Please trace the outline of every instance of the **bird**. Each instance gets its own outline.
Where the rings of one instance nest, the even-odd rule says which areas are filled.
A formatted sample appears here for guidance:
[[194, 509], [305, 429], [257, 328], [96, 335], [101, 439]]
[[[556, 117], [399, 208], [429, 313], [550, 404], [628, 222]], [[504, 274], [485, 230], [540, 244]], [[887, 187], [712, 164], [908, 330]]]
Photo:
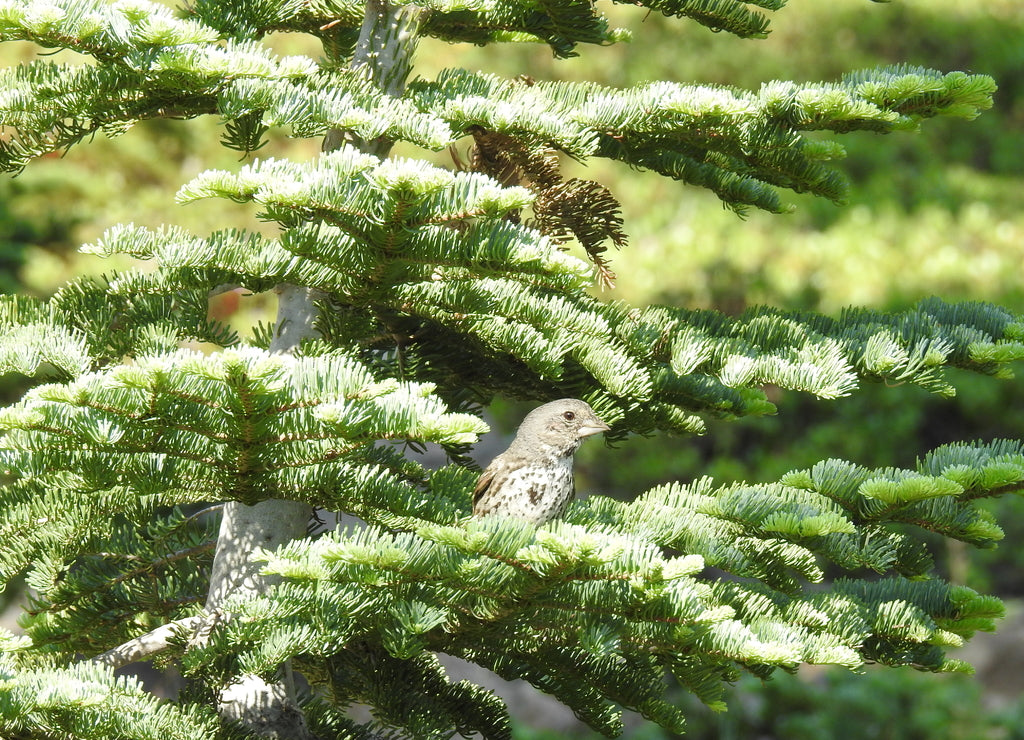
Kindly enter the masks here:
[[567, 398], [550, 402], [533, 410], [524, 418], [507, 450], [495, 457], [480, 476], [473, 493], [473, 517], [501, 515], [519, 518], [538, 526], [562, 515], [575, 494], [573, 475], [573, 456], [585, 438], [607, 431], [611, 428], [582, 400]]

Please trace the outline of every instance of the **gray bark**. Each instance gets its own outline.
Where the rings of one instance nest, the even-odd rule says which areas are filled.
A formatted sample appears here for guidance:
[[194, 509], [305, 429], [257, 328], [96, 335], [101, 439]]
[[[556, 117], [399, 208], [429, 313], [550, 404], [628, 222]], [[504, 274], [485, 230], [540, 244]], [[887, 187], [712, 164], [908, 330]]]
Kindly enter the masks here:
[[[228, 597], [248, 593], [263, 593], [275, 580], [260, 573], [260, 564], [251, 562], [254, 548], [272, 549], [305, 535], [312, 510], [306, 503], [270, 499], [250, 506], [235, 501], [226, 504], [219, 535], [206, 610], [217, 613]], [[394, 9], [387, 0], [368, 0], [364, 20], [351, 67], [364, 72], [389, 95], [397, 96], [402, 94], [415, 49], [420, 10], [412, 5]], [[218, 710], [223, 718], [242, 723], [260, 736], [301, 740], [313, 737], [296, 702], [292, 687], [283, 683], [268, 683], [256, 676], [245, 675], [222, 690]], [[275, 337], [270, 349], [280, 352], [293, 352], [304, 338], [316, 336], [314, 326], [318, 313], [316, 302], [322, 296], [315, 291], [297, 286], [283, 285], [278, 287], [279, 303]], [[369, 153], [384, 157], [392, 145], [388, 140], [359, 141], [343, 131], [333, 130], [326, 135], [323, 145], [324, 152], [336, 149], [348, 142]]]

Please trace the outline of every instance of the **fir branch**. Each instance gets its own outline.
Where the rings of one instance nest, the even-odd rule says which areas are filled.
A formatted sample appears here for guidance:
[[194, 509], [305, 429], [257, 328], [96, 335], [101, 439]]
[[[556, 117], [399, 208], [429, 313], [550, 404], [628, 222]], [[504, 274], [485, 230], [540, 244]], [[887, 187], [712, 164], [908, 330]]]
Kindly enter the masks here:
[[[251, 558], [255, 542], [269, 548], [303, 538], [312, 511], [309, 505], [286, 499], [266, 498], [250, 508], [234, 501], [225, 508], [207, 603], [207, 610], [218, 610], [226, 599], [248, 593], [260, 593], [275, 584], [276, 576], [262, 572]], [[370, 0], [364, 11], [364, 19], [350, 68], [386, 97], [395, 98], [402, 92], [416, 45], [419, 10], [413, 7], [396, 9], [386, 0]], [[222, 718], [239, 723], [260, 733], [302, 738], [312, 737], [297, 701], [294, 683], [288, 682], [268, 683], [253, 672], [244, 672], [222, 687], [218, 699], [218, 711]], [[320, 311], [316, 303], [324, 297], [320, 292], [307, 286], [284, 283], [276, 287], [279, 298], [278, 317], [270, 350], [274, 352], [295, 352], [303, 340], [318, 336], [315, 324]], [[386, 154], [393, 141], [388, 137], [363, 138], [361, 147], [376, 154]], [[323, 141], [325, 152], [337, 148], [347, 131], [332, 127]], [[347, 421], [345, 410], [335, 407], [333, 414]], [[290, 675], [291, 665], [285, 660], [286, 673]], [[371, 395], [380, 397], [386, 393], [370, 391]], [[329, 44], [328, 50], [337, 49], [339, 44]]]
[[[423, 477], [387, 450], [374, 449], [372, 440], [392, 438], [431, 440], [448, 444], [465, 443], [485, 428], [476, 417], [447, 413], [423, 386], [379, 383], [357, 363], [335, 357], [296, 359], [251, 350], [208, 357], [188, 352], [138, 359], [135, 364], [85, 376], [72, 384], [40, 386], [18, 406], [4, 411], [3, 468], [19, 476], [16, 485], [9, 485], [3, 527], [19, 544], [4, 559], [4, 568], [15, 573], [40, 556], [42, 543], [64, 542], [45, 562], [59, 572], [65, 558], [74, 559], [88, 547], [87, 533], [108, 534], [112, 517], [121, 512], [137, 523], [150, 515], [158, 499], [163, 505], [235, 497], [246, 500], [273, 490], [318, 506], [358, 509], [369, 519], [414, 510], [420, 497], [411, 481]], [[42, 575], [36, 586], [47, 591], [52, 587]], [[226, 438], [226, 426], [235, 430]]]
[[689, 17], [715, 31], [724, 30], [745, 38], [763, 38], [768, 34], [768, 20], [762, 13], [749, 10], [746, 6], [751, 5], [776, 10], [783, 6], [784, 0], [653, 0], [643, 4], [666, 15], [684, 16]]
[[14, 670], [6, 658], [4, 668], [6, 686], [4, 711], [0, 715], [0, 732], [9, 737], [37, 736], [42, 727], [52, 737], [91, 737], [100, 740], [158, 740], [162, 738], [193, 738], [197, 740], [214, 740], [222, 735], [216, 715], [209, 709], [194, 703], [170, 703], [149, 694], [135, 677], [115, 675], [112, 668], [85, 663], [59, 668], [43, 666]]
[[[801, 662], [834, 663], [854, 667], [867, 660], [908, 664], [931, 670], [959, 670], [934, 644], [941, 634], [967, 634], [990, 625], [1001, 611], [995, 602], [933, 580], [914, 582], [890, 577], [867, 589], [860, 581], [840, 582], [832, 592], [806, 587], [806, 580], [776, 579], [831, 536], [905, 520], [887, 511], [874, 524], [845, 517], [829, 498], [780, 487], [712, 489], [704, 482], [701, 504], [693, 496], [665, 499], [658, 490], [628, 506], [593, 497], [569, 512], [570, 522], [537, 530], [514, 520], [485, 520], [462, 527], [420, 526], [416, 532], [390, 535], [374, 530], [353, 531], [318, 541], [312, 548], [289, 548], [270, 556], [270, 569], [296, 581], [248, 610], [260, 623], [249, 622], [245, 643], [260, 644], [275, 638], [273, 611], [304, 605], [300, 621], [307, 631], [294, 649], [324, 643], [314, 634], [344, 623], [346, 636], [382, 646], [393, 659], [407, 659], [427, 648], [465, 657], [510, 678], [524, 678], [566, 702], [597, 728], [612, 729], [617, 716], [598, 709], [610, 700], [676, 726], [679, 718], [652, 688], [686, 654], [700, 665], [687, 664], [686, 674], [722, 675], [733, 664], [763, 672]], [[702, 585], [704, 562], [763, 582], [714, 581]], [[302, 583], [333, 585], [327, 613], [303, 596]], [[362, 669], [347, 668], [343, 687], [367, 679], [375, 669], [358, 662]], [[807, 526], [787, 533], [781, 528], [788, 505]], [[411, 598], [427, 611], [414, 619], [401, 610]], [[673, 558], [663, 555], [659, 546], [707, 554]], [[305, 659], [329, 658], [336, 648], [326, 646]], [[780, 497], [770, 503], [750, 498], [760, 492]], [[692, 526], [692, 539], [683, 541], [678, 532]], [[250, 660], [280, 660], [281, 654], [261, 658], [250, 652]], [[716, 520], [727, 527], [717, 532], [708, 525]], [[705, 520], [699, 525], [690, 513], [697, 510]], [[816, 504], [817, 518], [805, 508]]]
[[[208, 318], [208, 292], [193, 284], [170, 291], [141, 290], [133, 293], [122, 290], [117, 277], [106, 278], [82, 278], [63, 285], [50, 300], [49, 307], [55, 320], [84, 337], [92, 361], [88, 369], [104, 367], [125, 357], [173, 350], [186, 341], [208, 342], [220, 346], [230, 346], [238, 341], [234, 331]], [[123, 278], [130, 282], [132, 276], [128, 275]]]
[[[537, 8], [528, 10], [497, 2], [432, 2], [420, 3], [428, 12], [422, 33], [451, 42], [466, 42], [480, 44], [488, 42], [533, 40], [548, 43], [559, 57], [574, 56], [574, 46], [580, 43], [608, 44], [623, 38], [624, 32], [607, 28], [607, 21], [592, 4], [561, 0], [555, 2], [549, 0]], [[254, 4], [248, 14], [230, 13], [216, 3], [201, 0], [190, 4], [189, 10], [210, 26], [232, 36], [260, 36], [273, 31], [300, 31], [335, 36], [340, 31], [351, 37], [360, 26], [362, 5], [352, 2], [285, 4]], [[742, 37], [762, 37], [767, 34], [768, 20], [764, 15], [747, 7], [752, 6], [776, 10], [783, 4], [775, 0], [744, 2], [737, 0], [685, 0], [681, 2], [664, 2], [660, 1], [642, 4], [667, 15], [687, 17], [715, 31], [724, 30]]]
[[[438, 171], [433, 188], [414, 195], [392, 176], [403, 169], [381, 166], [390, 179], [373, 178], [388, 186], [375, 197], [403, 218], [384, 230], [362, 233], [375, 247], [356, 249], [357, 242], [324, 227], [302, 226], [277, 244], [241, 235], [217, 235], [186, 264], [148, 276], [124, 276], [113, 284], [137, 285], [146, 292], [175, 294], [209, 264], [218, 270], [208, 278], [210, 289], [225, 282], [259, 289], [286, 275], [303, 278], [351, 309], [359, 309], [381, 335], [381, 344], [363, 345], [361, 351], [393, 348], [400, 342], [407, 369], [444, 387], [452, 376], [483, 395], [522, 385], [523, 372], [533, 373], [537, 397], [585, 395], [608, 416], [634, 431], [700, 429], [693, 412], [738, 416], [772, 410], [759, 386], [770, 384], [834, 399], [852, 393], [862, 381], [911, 382], [945, 396], [955, 392], [944, 374], [949, 366], [1002, 377], [1021, 352], [1020, 318], [998, 307], [979, 303], [947, 304], [932, 298], [901, 314], [849, 309], [837, 317], [753, 307], [740, 317], [654, 306], [638, 312], [582, 294], [584, 266], [522, 226], [499, 221], [518, 201], [493, 193], [488, 202], [504, 204], [461, 232], [431, 225], [430, 211], [449, 213], [448, 196], [435, 201], [439, 183], [452, 183], [451, 194], [463, 192], [460, 180], [479, 176]], [[113, 231], [103, 250], [141, 251], [181, 263], [180, 243], [191, 243], [194, 238], [133, 230]], [[333, 212], [332, 219], [357, 226], [361, 211]], [[287, 255], [291, 250], [312, 258], [300, 275]], [[237, 184], [217, 175], [218, 191], [243, 195]], [[416, 182], [433, 171], [419, 167], [406, 170]], [[605, 388], [600, 396], [593, 395], [593, 377]], [[305, 169], [272, 167], [299, 176]], [[357, 172], [381, 172], [363, 163]], [[325, 170], [332, 171], [337, 163], [326, 157]], [[452, 362], [456, 356], [474, 357], [471, 362]], [[377, 275], [386, 275], [390, 282], [377, 285]], [[277, 198], [270, 190], [261, 199]]]
[[572, 236], [578, 240], [594, 264], [600, 285], [605, 288], [613, 288], [615, 276], [602, 255], [607, 249], [606, 241], [611, 241], [613, 245], [620, 248], [625, 246], [627, 238], [622, 228], [620, 205], [611, 192], [596, 182], [573, 178], [543, 192], [535, 204], [536, 224], [541, 231], [557, 242]]
[[94, 657], [90, 662], [116, 669], [135, 662], [143, 661], [169, 649], [182, 635], [194, 633], [207, 618], [203, 615], [195, 615], [164, 624], [149, 632]]
[[73, 377], [87, 370], [95, 360], [90, 354], [85, 335], [75, 327], [64, 325], [61, 313], [52, 305], [22, 296], [0, 296], [0, 373], [17, 373], [27, 376], [32, 376], [51, 368], [65, 378]]
[[[24, 626], [36, 646], [91, 654], [121, 640], [129, 640], [140, 628], [147, 629], [163, 618], [176, 619], [202, 601], [206, 588], [216, 522], [197, 527], [195, 520], [176, 511], [168, 516], [155, 516], [145, 524], [128, 521], [122, 516], [115, 516], [111, 524], [79, 517], [79, 526], [60, 553], [74, 563], [70, 566], [51, 560], [50, 553], [42, 554], [29, 577], [36, 590], [27, 610]], [[47, 522], [37, 520], [37, 525], [51, 542], [70, 517], [67, 511], [53, 510]]]
[[[553, 150], [526, 146], [515, 137], [486, 130], [477, 126], [469, 128], [475, 143], [468, 167], [493, 177], [504, 186], [525, 183], [537, 196], [533, 204], [534, 219], [528, 223], [557, 244], [576, 237], [594, 264], [602, 287], [613, 287], [614, 275], [601, 255], [607, 248], [605, 242], [609, 240], [617, 247], [625, 246], [627, 239], [623, 230], [619, 204], [609, 190], [598, 183], [574, 178], [565, 182], [560, 173], [556, 154]], [[521, 221], [518, 212], [510, 212], [504, 217], [514, 223]]]
[[[182, 189], [180, 200], [217, 196], [255, 203], [284, 229], [277, 240], [227, 229], [199, 239], [180, 229], [114, 228], [89, 250], [155, 260], [156, 270], [74, 282], [47, 302], [0, 300], [0, 371], [58, 377], [0, 413], [0, 468], [8, 478], [0, 511], [1, 568], [6, 578], [28, 572], [30, 644], [0, 634], [0, 670], [8, 685], [0, 725], [11, 736], [40, 727], [73, 737], [212, 737], [227, 731], [188, 698], [160, 707], [101, 667], [168, 654], [189, 628], [203, 632], [181, 649], [181, 664], [226, 720], [297, 737], [371, 733], [338, 715], [357, 699], [377, 706], [381, 722], [420, 737], [460, 732], [507, 739], [508, 713], [487, 691], [447, 679], [434, 654], [454, 654], [551, 692], [603, 733], [616, 733], [627, 707], [678, 733], [684, 721], [660, 690], [670, 674], [706, 701], [719, 703], [722, 681], [812, 663], [857, 667], [869, 661], [940, 671], [965, 669], [943, 653], [1002, 615], [999, 601], [933, 579], [927, 532], [990, 548], [1003, 534], [979, 501], [1024, 490], [1024, 446], [1013, 441], [940, 448], [909, 470], [872, 470], [834, 459], [764, 485], [669, 484], [626, 504], [595, 496], [571, 508], [567, 520], [537, 529], [514, 520], [466, 518], [474, 472], [455, 465], [431, 473], [380, 441], [435, 442], [458, 454], [485, 428], [471, 411], [494, 394], [585, 397], [616, 432], [701, 431], [700, 413], [727, 416], [771, 412], [765, 384], [835, 398], [865, 381], [910, 382], [948, 396], [947, 367], [1002, 376], [1024, 350], [1021, 318], [991, 305], [924, 302], [906, 312], [848, 311], [838, 318], [757, 308], [737, 317], [656, 306], [640, 311], [589, 296], [586, 265], [556, 248], [571, 233], [602, 271], [606, 244], [623, 242], [616, 201], [600, 184], [560, 178], [556, 156], [607, 157], [709, 188], [730, 207], [783, 211], [778, 187], [841, 201], [845, 184], [827, 162], [842, 154], [835, 142], [805, 140], [805, 131], [912, 131], [925, 117], [974, 116], [991, 105], [990, 78], [897, 66], [848, 76], [833, 84], [768, 83], [757, 92], [665, 82], [616, 90], [578, 83], [534, 83], [456, 71], [404, 87], [416, 38], [542, 41], [560, 55], [622, 38], [589, 1], [543, 0], [528, 6], [488, 0], [395, 6], [386, 1], [193, 3], [185, 20], [156, 4], [69, 0], [29, 5], [0, 1], [0, 37], [79, 51], [95, 63], [77, 67], [33, 62], [2, 73], [0, 166], [11, 170], [103, 131], [116, 136], [140, 119], [217, 115], [228, 146], [247, 153], [260, 147], [270, 126], [290, 126], [296, 136], [326, 135], [325, 156], [312, 163], [256, 162], [237, 173], [207, 172]], [[183, 340], [236, 344], [234, 334], [206, 318], [208, 297], [226, 284], [278, 293], [279, 317], [262, 350], [244, 347], [207, 356], [177, 349]], [[659, 0], [648, 7], [747, 37], [763, 35], [778, 0]], [[436, 150], [475, 137], [474, 165], [492, 177], [376, 157], [400, 140]], [[158, 515], [169, 504], [228, 499], [208, 591], [209, 533], [181, 514]], [[327, 62], [271, 55], [256, 39], [290, 29], [322, 38]], [[303, 540], [313, 504], [357, 514], [369, 527]], [[317, 698], [302, 707], [289, 680], [293, 660], [311, 675]], [[881, 576], [818, 587], [826, 563], [856, 575], [869, 568]], [[72, 652], [101, 652], [90, 664], [53, 669]], [[193, 613], [204, 594], [209, 611], [241, 616], [223, 622]], [[539, 231], [519, 223], [531, 206]]]
[[416, 82], [403, 98], [388, 94], [356, 70], [316, 70], [310, 59], [276, 59], [252, 44], [230, 42], [225, 46], [197, 43], [165, 47], [159, 54], [91, 67], [59, 67], [34, 63], [8, 72], [2, 81], [20, 93], [5, 100], [4, 117], [16, 135], [0, 143], [0, 166], [15, 171], [32, 158], [68, 146], [102, 129], [117, 133], [133, 122], [157, 116], [188, 117], [216, 113], [230, 123], [226, 144], [248, 152], [258, 147], [263, 126], [293, 124], [296, 135], [313, 136], [330, 131], [349, 132], [363, 142], [405, 140], [436, 150], [479, 127], [513, 138], [526, 148], [552, 147], [579, 158], [596, 155], [610, 157], [710, 188], [738, 211], [750, 205], [775, 211], [785, 210], [773, 188], [784, 187], [841, 201], [845, 186], [840, 176], [821, 162], [822, 144], [806, 145], [799, 132], [821, 129], [843, 132], [858, 130], [889, 131], [915, 127], [921, 119], [938, 115], [973, 116], [990, 105], [994, 85], [988, 77], [906, 68], [887, 68], [847, 78], [838, 83], [797, 86], [792, 83], [770, 83], [756, 94], [711, 87], [656, 83], [619, 91], [571, 83], [542, 83], [529, 86], [465, 72], [448, 72], [433, 82]]
[[[187, 188], [188, 198], [214, 194], [259, 199], [289, 224], [295, 211], [329, 218], [334, 225], [299, 225], [278, 241], [227, 231], [202, 241], [177, 230], [154, 232], [129, 226], [114, 229], [90, 250], [105, 254], [123, 251], [173, 264], [152, 274], [128, 273], [104, 283], [72, 286], [56, 296], [52, 318], [72, 317], [95, 353], [110, 356], [176, 341], [158, 332], [179, 324], [168, 320], [167, 311], [181, 311], [186, 321], [205, 322], [205, 293], [227, 283], [258, 290], [291, 279], [329, 295], [335, 304], [357, 313], [379, 340], [350, 344], [368, 363], [382, 362], [381, 352], [399, 349], [406, 373], [447, 387], [450, 377], [482, 396], [523, 385], [524, 372], [532, 375], [537, 398], [584, 395], [623, 431], [700, 431], [694, 412], [735, 416], [772, 411], [759, 387], [770, 384], [832, 398], [850, 394], [862, 381], [910, 382], [946, 396], [954, 392], [944, 373], [949, 366], [1002, 377], [1021, 352], [1021, 321], [1006, 310], [986, 304], [946, 304], [932, 298], [901, 314], [851, 309], [836, 317], [755, 307], [739, 317], [653, 306], [639, 312], [583, 294], [585, 267], [531, 230], [503, 219], [524, 202], [520, 188], [506, 192], [480, 175], [367, 158], [348, 149], [308, 165], [261, 162], [235, 176], [212, 172]], [[320, 184], [329, 180], [345, 189], [345, 177], [373, 184], [361, 191], [367, 207], [321, 201]], [[445, 226], [457, 201], [469, 199], [474, 220], [460, 231]], [[281, 189], [284, 178], [304, 184], [288, 193]], [[197, 276], [205, 274], [206, 290], [194, 288]], [[189, 333], [209, 337], [214, 326]], [[370, 207], [377, 227], [366, 228]], [[34, 313], [18, 320], [32, 327]], [[352, 337], [332, 336], [332, 341], [351, 342]], [[187, 287], [195, 300], [183, 301]], [[108, 326], [121, 328], [112, 338]], [[604, 390], [594, 393], [595, 378]]]

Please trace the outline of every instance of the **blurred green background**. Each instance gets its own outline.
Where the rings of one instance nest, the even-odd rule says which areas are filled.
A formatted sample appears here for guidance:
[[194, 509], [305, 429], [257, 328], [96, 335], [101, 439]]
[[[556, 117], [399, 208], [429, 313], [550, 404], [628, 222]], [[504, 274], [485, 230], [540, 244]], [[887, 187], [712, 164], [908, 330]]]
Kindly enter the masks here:
[[[639, 304], [656, 302], [737, 312], [754, 303], [835, 313], [847, 304], [899, 310], [931, 294], [947, 300], [989, 300], [1024, 314], [1024, 1], [899, 0], [886, 5], [857, 0], [793, 0], [775, 16], [769, 39], [746, 41], [626, 6], [606, 7], [614, 25], [632, 30], [634, 43], [583, 49], [575, 59], [556, 61], [544, 46], [474, 48], [424, 41], [414, 73], [428, 78], [448, 66], [545, 79], [587, 79], [618, 87], [656, 78], [754, 88], [772, 79], [831, 80], [851, 70], [897, 63], [989, 74], [999, 85], [995, 108], [974, 121], [926, 121], [920, 134], [852, 135], [840, 139], [849, 157], [838, 165], [853, 181], [846, 207], [789, 194], [796, 211], [783, 217], [753, 212], [741, 220], [706, 192], [607, 162], [565, 163], [568, 172], [604, 182], [621, 199], [630, 245], [612, 257], [618, 286], [606, 296]], [[721, 481], [770, 481], [787, 471], [835, 456], [870, 466], [911, 466], [922, 453], [948, 441], [1024, 436], [1024, 384], [957, 374], [955, 399], [933, 397], [917, 388], [870, 386], [843, 400], [824, 401], [772, 390], [778, 416], [712, 424], [704, 438], [633, 438], [609, 451], [594, 442], [580, 452], [577, 489], [628, 498], [661, 482], [710, 475]], [[113, 140], [98, 140], [33, 164], [17, 178], [0, 178], [0, 290], [46, 295], [75, 274], [106, 272], [121, 265], [77, 254], [77, 248], [117, 222], [178, 223], [200, 234], [230, 226], [267, 230], [250, 207], [211, 201], [180, 207], [172, 201], [177, 188], [203, 169], [240, 167], [238, 153], [219, 146], [216, 121], [150, 121]], [[1017, 677], [996, 685], [970, 678], [923, 675], [910, 671], [870, 671], [866, 677], [822, 670], [739, 684], [724, 716], [694, 705], [689, 738], [1024, 738], [1024, 662], [1018, 662]], [[954, 580], [1016, 600], [1024, 594], [1024, 499], [991, 502], [1007, 534], [1004, 546], [983, 553], [935, 542], [942, 571]], [[230, 296], [214, 307], [242, 325], [267, 318], [268, 299]], [[289, 140], [284, 132], [273, 132], [260, 157], [312, 158], [320, 142]], [[309, 38], [282, 35], [272, 41], [282, 53], [320, 54]], [[525, 409], [499, 402], [495, 429], [510, 432]], [[29, 59], [38, 51], [24, 44], [6, 44], [0, 51], [6, 65]], [[450, 164], [450, 156], [400, 147], [394, 153]], [[21, 393], [19, 380], [1, 378], [0, 392], [8, 402]], [[523, 724], [516, 737], [555, 737]], [[557, 736], [591, 737], [586, 731], [560, 729]], [[647, 727], [630, 737], [664, 737]]]

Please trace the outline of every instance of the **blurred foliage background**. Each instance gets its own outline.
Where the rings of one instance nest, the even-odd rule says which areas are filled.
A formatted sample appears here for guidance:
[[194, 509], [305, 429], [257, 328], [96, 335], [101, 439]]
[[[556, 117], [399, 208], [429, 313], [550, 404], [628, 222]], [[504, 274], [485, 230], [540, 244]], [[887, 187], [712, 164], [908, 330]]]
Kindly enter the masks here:
[[[974, 121], [930, 120], [917, 135], [852, 135], [843, 140], [849, 157], [839, 165], [853, 182], [845, 208], [790, 194], [795, 213], [783, 217], [754, 212], [741, 220], [707, 192], [606, 162], [564, 163], [569, 176], [583, 170], [612, 189], [621, 201], [631, 244], [612, 258], [619, 283], [607, 296], [639, 304], [656, 302], [737, 312], [754, 303], [835, 313], [848, 304], [898, 310], [934, 293], [946, 300], [985, 300], [1024, 314], [1024, 7], [1020, 0], [899, 0], [882, 6], [861, 0], [792, 0], [775, 17], [769, 39], [749, 42], [623, 6], [605, 8], [614, 24], [632, 30], [634, 43], [582, 49], [575, 59], [556, 61], [545, 47], [466, 48], [424, 40], [414, 73], [427, 78], [450, 66], [544, 79], [587, 79], [618, 87], [657, 78], [755, 88], [772, 79], [831, 80], [851, 70], [897, 63], [989, 74], [999, 83], [995, 108]], [[828, 402], [776, 392], [777, 417], [712, 423], [705, 438], [633, 438], [610, 451], [593, 442], [579, 454], [577, 489], [628, 498], [658, 483], [710, 475], [719, 480], [771, 481], [786, 471], [834, 456], [870, 466], [909, 466], [924, 452], [949, 441], [1024, 436], [1024, 383], [958, 376], [956, 398], [933, 397], [916, 388], [870, 386], [849, 398]], [[172, 198], [178, 187], [205, 168], [238, 168], [238, 153], [220, 146], [215, 122], [161, 120], [36, 163], [18, 177], [0, 179], [0, 290], [46, 295], [72, 276], [116, 269], [118, 264], [77, 254], [77, 248], [117, 222], [176, 223], [201, 233], [228, 226], [267, 230], [250, 208], [209, 201], [178, 208]], [[965, 677], [939, 677], [904, 671], [872, 671], [868, 676], [804, 670], [798, 678], [740, 682], [728, 713], [718, 717], [695, 704], [688, 738], [1024, 738], [1024, 676], [996, 702], [991, 687]], [[1007, 536], [1003, 548], [979, 553], [953, 546], [940, 553], [940, 568], [952, 579], [1015, 600], [1024, 593], [1024, 501], [1019, 499], [992, 503]], [[243, 325], [268, 318], [268, 299], [227, 294], [212, 309]], [[316, 157], [320, 142], [292, 140], [277, 130], [257, 157]], [[312, 38], [283, 36], [271, 40], [281, 53], [321, 54]], [[511, 432], [525, 410], [513, 404], [497, 403], [495, 431]], [[0, 62], [11, 65], [40, 51], [25, 44], [3, 44]], [[0, 378], [0, 396], [8, 403], [23, 391], [13, 379]], [[440, 163], [451, 164], [448, 152], [425, 155]], [[398, 148], [396, 155], [424, 157], [421, 151]], [[521, 737], [545, 737], [523, 726]]]

